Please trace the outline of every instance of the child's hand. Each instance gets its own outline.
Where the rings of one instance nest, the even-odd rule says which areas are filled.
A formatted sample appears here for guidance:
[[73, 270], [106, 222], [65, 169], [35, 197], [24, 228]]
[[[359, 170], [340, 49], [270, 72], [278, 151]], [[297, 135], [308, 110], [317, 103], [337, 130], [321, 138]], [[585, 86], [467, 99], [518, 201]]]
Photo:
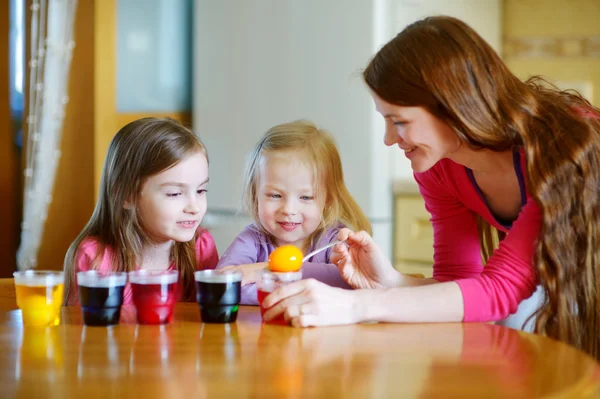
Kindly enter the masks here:
[[243, 273], [242, 285], [244, 286], [249, 284], [256, 283], [258, 280], [260, 271], [268, 267], [268, 262], [261, 262], [259, 263], [238, 265], [232, 266], [228, 266], [218, 269], [224, 271], [233, 271], [237, 270]]

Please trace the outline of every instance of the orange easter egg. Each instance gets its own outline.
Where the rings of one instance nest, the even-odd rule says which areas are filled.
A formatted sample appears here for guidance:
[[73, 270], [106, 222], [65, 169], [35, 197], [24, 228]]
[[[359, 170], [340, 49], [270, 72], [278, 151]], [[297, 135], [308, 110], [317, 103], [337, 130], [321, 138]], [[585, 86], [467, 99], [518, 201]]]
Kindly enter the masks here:
[[273, 272], [297, 272], [302, 266], [303, 254], [300, 249], [292, 245], [285, 245], [277, 248], [269, 255], [268, 262], [269, 270]]

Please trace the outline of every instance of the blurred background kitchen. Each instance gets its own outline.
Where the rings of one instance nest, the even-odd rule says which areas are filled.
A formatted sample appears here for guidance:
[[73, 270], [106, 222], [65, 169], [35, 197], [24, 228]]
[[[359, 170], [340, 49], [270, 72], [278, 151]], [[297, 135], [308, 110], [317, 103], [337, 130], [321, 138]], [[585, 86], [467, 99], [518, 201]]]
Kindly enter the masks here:
[[[431, 275], [431, 229], [410, 168], [401, 151], [383, 146], [383, 124], [359, 75], [373, 54], [404, 26], [427, 15], [445, 14], [461, 18], [477, 30], [499, 53], [517, 76], [542, 75], [563, 89], [573, 88], [600, 107], [600, 0], [118, 0], [3, 0], [0, 5], [0, 56], [4, 58], [0, 72], [0, 120], [3, 125], [0, 147], [0, 221], [0, 277], [10, 276], [17, 266], [17, 250], [21, 264], [46, 269], [60, 269], [68, 246], [88, 220], [93, 210], [105, 153], [111, 138], [123, 124], [143, 116], [170, 116], [191, 125], [208, 147], [210, 162], [209, 209], [203, 224], [213, 232], [220, 254], [250, 219], [238, 213], [245, 156], [259, 137], [273, 125], [297, 119], [309, 119], [334, 134], [342, 156], [347, 185], [373, 224], [375, 237], [400, 270]], [[51, 122], [31, 118], [36, 105], [28, 100], [37, 97], [48, 115], [48, 104], [58, 104]], [[52, 40], [38, 40], [32, 53], [31, 42], [47, 27], [49, 37], [60, 37], [64, 46], [52, 61]], [[45, 63], [44, 74], [30, 76]]]

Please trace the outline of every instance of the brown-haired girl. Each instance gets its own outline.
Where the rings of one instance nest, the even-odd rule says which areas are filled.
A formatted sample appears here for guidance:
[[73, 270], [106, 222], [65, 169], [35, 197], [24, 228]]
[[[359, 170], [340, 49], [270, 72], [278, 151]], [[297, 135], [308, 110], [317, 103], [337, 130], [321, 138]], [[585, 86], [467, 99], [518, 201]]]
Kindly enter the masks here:
[[[195, 284], [193, 272], [198, 269], [214, 269], [218, 261], [218, 254], [211, 234], [199, 226], [207, 210], [206, 191], [208, 180], [208, 159], [206, 150], [200, 139], [190, 130], [173, 119], [143, 118], [127, 124], [114, 137], [109, 147], [102, 174], [99, 197], [90, 220], [69, 248], [65, 260], [65, 305], [78, 304], [78, 293], [75, 273], [92, 269], [103, 271], [130, 271], [139, 269], [156, 270], [179, 270], [182, 300], [191, 301], [195, 299]], [[124, 292], [124, 303], [131, 303], [131, 290], [128, 283]]]

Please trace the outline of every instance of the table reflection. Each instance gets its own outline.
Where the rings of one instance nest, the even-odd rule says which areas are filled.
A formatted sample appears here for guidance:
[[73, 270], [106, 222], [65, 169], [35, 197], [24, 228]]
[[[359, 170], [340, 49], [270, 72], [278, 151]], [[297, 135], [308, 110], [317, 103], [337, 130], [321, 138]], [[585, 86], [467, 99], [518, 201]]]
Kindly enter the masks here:
[[150, 375], [164, 377], [168, 377], [172, 375], [174, 371], [171, 366], [170, 361], [174, 351], [171, 325], [141, 326], [139, 325], [135, 327], [133, 341], [131, 345], [129, 361], [129, 371], [130, 375]]
[[24, 391], [29, 392], [31, 387], [35, 387], [36, 391], [41, 393], [49, 391], [54, 383], [61, 380], [64, 376], [64, 338], [61, 329], [54, 327], [23, 327], [21, 335], [21, 345], [19, 351], [17, 363], [15, 369], [15, 378], [18, 392]]
[[[389, 372], [384, 365], [389, 356], [380, 350], [374, 350], [374, 345], [381, 347], [381, 341], [389, 340], [389, 333], [379, 334], [378, 329], [383, 326], [351, 326], [298, 329], [268, 325], [262, 325], [257, 347], [255, 378], [263, 384], [268, 383], [270, 392], [274, 392], [278, 396], [306, 397], [321, 396], [330, 394], [362, 397], [374, 395], [372, 382], [379, 382], [379, 371]], [[251, 394], [260, 396], [264, 386], [256, 384]]]
[[[441, 380], [450, 381], [459, 379], [464, 380], [464, 374], [468, 373], [473, 381], [470, 386], [454, 386], [455, 394], [465, 394], [471, 390], [480, 391], [486, 387], [490, 389], [490, 397], [530, 398], [551, 395], [561, 391], [561, 387], [574, 386], [577, 381], [599, 379], [600, 368], [590, 369], [588, 364], [573, 361], [573, 349], [567, 345], [544, 337], [536, 336], [516, 330], [490, 325], [473, 323], [463, 325], [463, 345], [459, 361], [461, 368], [456, 367], [456, 363], [439, 357], [434, 357], [430, 366], [429, 377], [424, 390], [424, 396], [440, 394], [436, 382]], [[564, 395], [569, 396], [567, 391], [562, 391]], [[444, 392], [448, 393], [447, 385]]]
[[[215, 324], [203, 324], [200, 329], [197, 339], [196, 374], [201, 375], [209, 374], [206, 377], [212, 378], [211, 374], [218, 374], [225, 373], [227, 377], [235, 377], [236, 371], [236, 367], [239, 363], [241, 354], [240, 343], [238, 332], [238, 328], [236, 323]], [[217, 368], [207, 360], [211, 358], [219, 358], [222, 364]]]
[[80, 308], [65, 308], [63, 314], [65, 323], [53, 328], [25, 328], [19, 319], [20, 311], [11, 311], [0, 326], [3, 355], [0, 359], [3, 370], [0, 397], [84, 397], [88, 396], [195, 397], [448, 397], [499, 397], [524, 398], [544, 396], [586, 397], [596, 395], [600, 382], [600, 368], [595, 361], [566, 345], [546, 338], [488, 324], [375, 324], [303, 329], [261, 324], [258, 309], [242, 307], [236, 324], [202, 324], [196, 304], [178, 304], [174, 324], [159, 326], [137, 326], [122, 319], [119, 325], [111, 328], [82, 326]]
[[81, 333], [81, 338], [79, 346], [77, 366], [77, 377], [80, 381], [92, 379], [103, 380], [111, 380], [128, 375], [127, 362], [125, 354], [120, 350], [119, 341], [123, 342], [127, 341], [131, 342], [131, 337], [124, 334], [127, 330], [121, 331], [117, 340], [115, 327], [93, 327], [83, 326]]
[[[560, 387], [573, 385], [587, 373], [598, 373], [600, 369], [590, 370], [588, 364], [572, 364], [566, 371], [557, 366], [573, 359], [572, 348], [540, 337], [493, 325], [456, 323], [432, 325], [428, 324], [394, 325], [388, 324], [301, 329], [262, 325], [257, 347], [255, 379], [269, 380], [270, 389], [283, 396], [311, 396], [329, 394], [342, 394], [353, 397], [377, 396], [391, 393], [404, 397], [457, 397], [490, 391], [489, 397], [537, 397], [559, 391]], [[262, 387], [257, 383], [253, 394], [260, 395]], [[398, 380], [409, 380], [410, 384], [399, 384]], [[548, 349], [559, 345], [558, 351]], [[599, 379], [590, 374], [587, 379]], [[385, 344], [390, 350], [381, 349]]]

